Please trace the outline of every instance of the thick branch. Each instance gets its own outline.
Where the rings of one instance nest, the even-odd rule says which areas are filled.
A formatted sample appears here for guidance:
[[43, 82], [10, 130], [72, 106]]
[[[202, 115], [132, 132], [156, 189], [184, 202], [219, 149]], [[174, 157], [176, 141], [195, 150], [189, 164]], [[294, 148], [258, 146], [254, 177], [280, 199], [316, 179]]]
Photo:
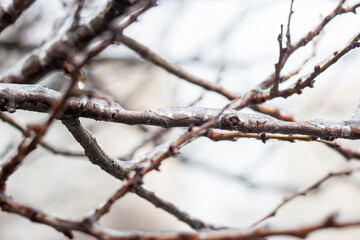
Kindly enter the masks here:
[[[140, 124], [160, 126], [165, 128], [174, 127], [179, 127], [198, 126], [206, 122], [221, 113], [222, 109], [217, 109], [194, 107], [173, 107], [163, 108], [156, 111], [135, 111], [125, 110], [116, 103], [97, 98], [89, 98], [86, 96], [73, 96], [65, 104], [65, 110], [62, 118], [84, 117], [96, 120], [122, 123], [132, 125]], [[243, 113], [232, 110], [226, 110], [220, 115], [220, 120], [215, 123], [214, 128], [254, 133], [270, 133], [307, 135], [320, 138], [327, 140], [334, 140], [335, 138], [360, 139], [360, 124], [358, 119], [353, 119], [346, 121], [314, 120], [297, 122], [287, 122], [275, 119], [264, 115]], [[0, 84], [0, 110], [5, 111], [19, 109], [41, 112], [45, 112], [49, 111], [53, 103], [59, 100], [61, 96], [59, 92], [37, 85]]]

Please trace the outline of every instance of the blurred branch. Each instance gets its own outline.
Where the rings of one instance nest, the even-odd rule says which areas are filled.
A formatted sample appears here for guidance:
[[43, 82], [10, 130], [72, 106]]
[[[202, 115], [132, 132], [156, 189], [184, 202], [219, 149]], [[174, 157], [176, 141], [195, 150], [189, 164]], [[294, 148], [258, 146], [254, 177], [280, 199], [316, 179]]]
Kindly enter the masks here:
[[[65, 156], [81, 157], [86, 156], [84, 153], [66, 150], [63, 150], [51, 145], [43, 140], [42, 139], [39, 143], [39, 145], [46, 149], [54, 154], [57, 154]], [[5, 122], [6, 122], [18, 130], [24, 135], [28, 134], [26, 128], [22, 126], [21, 125], [21, 124], [17, 122], [13, 119], [6, 115], [2, 112], [0, 112], [0, 119]]]
[[292, 43], [291, 45], [291, 42], [290, 27], [291, 19], [293, 12], [294, 14], [293, 7], [294, 0], [291, 0], [290, 9], [288, 17], [287, 29], [286, 34], [287, 41], [286, 43], [287, 47], [291, 47]]
[[224, 170], [211, 165], [205, 162], [191, 160], [189, 157], [180, 156], [181, 161], [185, 164], [191, 167], [197, 167], [199, 170], [207, 172], [212, 175], [232, 180], [233, 181], [242, 184], [250, 189], [265, 190], [271, 190], [279, 192], [293, 192], [294, 188], [292, 186], [288, 186], [284, 184], [276, 184], [269, 182], [264, 182], [259, 183], [252, 181], [248, 174], [242, 175], [244, 174], [239, 174]]
[[314, 224], [290, 229], [270, 229], [267, 227], [259, 228], [252, 231], [226, 230], [211, 232], [191, 233], [179, 232], [181, 233], [167, 232], [125, 231], [118, 231], [108, 229], [90, 221], [85, 221], [88, 219], [71, 219], [58, 217], [50, 215], [32, 207], [16, 202], [15, 200], [1, 192], [0, 193], [0, 200], [2, 203], [1, 207], [3, 211], [19, 214], [31, 220], [31, 221], [48, 225], [61, 232], [69, 238], [73, 238], [72, 230], [86, 233], [99, 239], [108, 239], [127, 240], [140, 238], [145, 240], [150, 239], [158, 240], [163, 239], [182, 239], [186, 240], [205, 239], [213, 240], [228, 239], [237, 239], [241, 240], [261, 238], [273, 236], [292, 236], [301, 238], [305, 238], [310, 233], [325, 229], [337, 228], [339, 229], [343, 228], [356, 227], [360, 226], [360, 221], [355, 220], [346, 222], [340, 222], [336, 220], [335, 215], [331, 215], [322, 221]]
[[93, 39], [109, 29], [112, 25], [111, 22], [119, 17], [124, 17], [130, 14], [130, 11], [134, 11], [133, 7], [142, 7], [135, 4], [144, 2], [140, 0], [127, 0], [117, 1], [113, 0], [109, 2], [104, 10], [87, 24], [81, 25], [74, 29], [67, 31], [66, 36], [64, 36], [58, 40], [50, 41], [42, 47], [21, 61], [20, 62], [20, 66], [16, 66], [8, 71], [0, 77], [1, 82], [16, 83], [35, 83], [45, 75], [55, 70], [60, 70], [61, 68], [59, 61], [63, 60], [67, 56], [63, 56], [64, 52], [71, 52], [75, 55], [75, 50], [78, 51], [85, 48]]
[[279, 88], [280, 77], [280, 73], [282, 69], [282, 62], [285, 54], [287, 50], [286, 47], [284, 50], [283, 45], [283, 25], [281, 25], [281, 30], [279, 35], [278, 35], [279, 51], [279, 57], [278, 61], [275, 65], [275, 73], [274, 82], [272, 87], [270, 91], [270, 95], [272, 96], [276, 96], [278, 94]]
[[71, 26], [71, 30], [72, 30], [78, 27], [79, 25], [81, 14], [81, 12], [84, 6], [85, 0], [77, 0], [77, 7], [74, 15], [74, 19], [72, 24]]
[[165, 134], [168, 130], [169, 129], [156, 129], [146, 133], [146, 134], [142, 141], [141, 141], [136, 145], [126, 154], [122, 156], [119, 156], [118, 158], [124, 161], [128, 161], [132, 159], [137, 150], [138, 150], [146, 144], [156, 139]]
[[264, 92], [260, 92], [257, 90], [252, 90], [243, 95], [242, 97], [236, 100], [235, 99], [232, 108], [239, 110], [243, 108], [252, 104], [257, 104], [265, 102], [274, 98], [279, 97], [286, 98], [294, 94], [301, 94], [304, 88], [308, 87], [312, 88], [314, 86], [315, 78], [317, 77], [340, 59], [349, 52], [354, 49], [360, 47], [360, 34], [358, 34], [340, 51], [335, 52], [332, 57], [331, 57], [321, 65], [316, 65], [311, 73], [304, 77], [299, 79], [291, 86], [283, 90], [281, 90], [275, 95], [271, 95], [270, 91]]
[[299, 196], [305, 196], [310, 192], [316, 189], [325, 182], [336, 177], [340, 176], [349, 175], [356, 171], [360, 171], [360, 167], [355, 167], [357, 168], [348, 168], [330, 172], [315, 181], [302, 189], [296, 192], [289, 196], [284, 198], [282, 202], [276, 206], [276, 207], [263, 217], [254, 223], [250, 226], [252, 228], [263, 222], [267, 219], [276, 215], [279, 210], [280, 209], [286, 204]]
[[146, 60], [150, 61], [154, 64], [179, 77], [185, 80], [194, 84], [202, 87], [207, 90], [213, 91], [221, 94], [229, 99], [233, 99], [237, 97], [237, 95], [228, 91], [219, 85], [215, 83], [201, 79], [185, 71], [179, 67], [169, 62], [145, 46], [141, 44], [133, 39], [124, 35], [121, 35], [118, 40], [122, 43], [128, 47], [133, 50]]
[[[328, 23], [333, 20], [336, 16], [348, 13], [356, 13], [356, 9], [360, 7], [360, 3], [357, 3], [349, 7], [345, 8], [343, 6], [345, 0], [340, 0], [338, 4], [333, 11], [323, 18], [321, 22], [315, 27], [315, 29], [309, 32], [303, 37], [294, 44], [287, 44], [287, 50], [283, 57], [282, 62], [280, 68], [282, 69], [291, 55], [300, 48], [306, 46], [310, 42], [317, 36], [318, 36]], [[275, 74], [273, 74], [270, 76], [257, 87], [258, 90], [264, 90], [272, 86], [275, 78]], [[290, 22], [292, 13], [292, 9], [293, 1], [291, 3], [291, 10], [289, 14], [288, 25], [288, 30], [290, 27]], [[291, 38], [289, 29], [287, 37], [289, 42]]]
[[0, 9], [0, 33], [11, 24], [15, 23], [22, 13], [32, 5], [35, 1], [36, 0], [12, 0], [12, 3], [8, 6], [6, 10], [4, 9]]
[[25, 133], [23, 139], [18, 147], [18, 152], [6, 163], [2, 167], [0, 174], [0, 191], [5, 191], [6, 186], [6, 182], [8, 179], [16, 170], [22, 163], [26, 156], [36, 149], [38, 144], [46, 133], [52, 123], [56, 117], [62, 113], [65, 104], [76, 84], [83, 78], [83, 76], [80, 70], [72, 67], [69, 63], [65, 62], [63, 64], [64, 69], [71, 75], [71, 82], [64, 93], [60, 97], [60, 98], [53, 102], [50, 109], [52, 112], [44, 123], [40, 123], [27, 126], [26, 135]]

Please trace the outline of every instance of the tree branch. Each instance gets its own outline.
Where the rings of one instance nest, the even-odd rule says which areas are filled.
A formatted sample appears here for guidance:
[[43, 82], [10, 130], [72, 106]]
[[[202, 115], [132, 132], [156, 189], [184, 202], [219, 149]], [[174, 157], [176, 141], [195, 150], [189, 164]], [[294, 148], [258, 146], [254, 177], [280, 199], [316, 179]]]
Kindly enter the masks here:
[[329, 172], [329, 173], [318, 179], [304, 188], [287, 197], [284, 198], [282, 202], [277, 205], [276, 207], [263, 217], [251, 225], [251, 229], [252, 228], [258, 225], [263, 222], [267, 219], [276, 215], [279, 210], [280, 209], [286, 204], [299, 196], [304, 196], [306, 195], [313, 190], [317, 189], [318, 187], [328, 180], [338, 176], [350, 175], [351, 174], [355, 171], [359, 171], [360, 167], [356, 167], [358, 168], [351, 168], [343, 169], [336, 171]]
[[113, 20], [119, 17], [125, 17], [133, 11], [132, 6], [136, 7], [135, 3], [142, 2], [141, 0], [113, 0], [109, 2], [104, 10], [87, 24], [81, 25], [67, 32], [65, 36], [61, 36], [59, 40], [55, 39], [33, 53], [21, 61], [20, 62], [19, 66], [16, 66], [8, 71], [0, 77], [1, 82], [14, 83], [19, 83], [23, 84], [28, 83], [36, 83], [41, 78], [52, 71], [62, 69], [59, 65], [59, 60], [63, 60], [64, 56], [67, 52], [71, 52], [73, 55], [75, 50], [80, 50], [86, 47], [93, 39], [109, 29]]
[[[108, 155], [100, 146], [92, 134], [80, 124], [79, 120], [73, 119], [75, 120], [62, 120], [63, 123], [74, 137], [83, 147], [87, 156], [92, 163], [101, 167], [105, 171], [116, 178], [122, 180], [128, 175], [131, 170], [135, 169], [144, 163], [152, 161], [165, 152], [168, 151], [170, 146], [167, 144], [160, 148], [156, 148], [153, 152], [146, 155], [138, 160], [122, 162]], [[215, 229], [216, 227], [191, 217], [185, 212], [180, 210], [172, 204], [161, 199], [151, 192], [145, 189], [141, 186], [136, 186], [132, 188], [133, 192], [160, 208], [171, 214], [181, 221], [186, 223], [193, 228], [197, 230], [204, 229]], [[95, 219], [99, 217], [98, 215]]]
[[4, 9], [0, 9], [0, 33], [6, 28], [10, 25], [16, 22], [16, 21], [24, 11], [30, 7], [35, 1], [36, 0], [13, 0], [12, 4], [10, 4], [6, 10]]
[[[310, 136], [327, 140], [334, 140], [335, 138], [360, 139], [360, 127], [358, 119], [351, 119], [346, 121], [314, 120], [294, 122], [286, 122], [269, 117], [265, 115], [244, 113], [228, 109], [222, 113], [222, 109], [217, 109], [194, 107], [175, 107], [163, 108], [156, 111], [135, 111], [125, 110], [116, 103], [97, 98], [89, 98], [85, 96], [75, 96], [68, 99], [64, 105], [65, 110], [62, 118], [86, 117], [96, 120], [122, 123], [133, 125], [139, 124], [159, 126], [167, 128], [172, 127], [178, 127], [199, 126], [221, 113], [220, 120], [212, 127], [227, 130], [237, 130], [246, 133], [269, 133], [309, 135]], [[59, 92], [37, 85], [0, 84], [0, 110], [5, 111], [19, 109], [41, 112], [45, 112], [49, 111], [53, 103], [59, 100], [61, 95]]]

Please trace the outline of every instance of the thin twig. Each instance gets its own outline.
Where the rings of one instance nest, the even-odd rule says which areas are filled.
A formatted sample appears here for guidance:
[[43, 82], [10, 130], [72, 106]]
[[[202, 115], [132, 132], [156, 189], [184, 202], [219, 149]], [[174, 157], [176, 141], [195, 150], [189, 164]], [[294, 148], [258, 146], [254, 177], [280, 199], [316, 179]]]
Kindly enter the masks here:
[[221, 94], [229, 99], [234, 99], [238, 97], [238, 95], [231, 92], [225, 89], [219, 85], [215, 83], [199, 78], [189, 73], [177, 66], [171, 63], [157, 54], [147, 47], [127, 36], [123, 35], [118, 38], [119, 42], [120, 42], [136, 52], [143, 58], [162, 68], [171, 73], [187, 81], [202, 87], [207, 90], [213, 91]]
[[277, 95], [279, 91], [280, 73], [282, 69], [283, 64], [282, 63], [284, 55], [285, 54], [287, 50], [286, 47], [284, 50], [283, 45], [283, 25], [281, 25], [281, 30], [279, 35], [278, 35], [279, 51], [279, 57], [278, 61], [275, 65], [275, 73], [273, 86], [270, 90], [270, 95], [273, 97], [277, 96]]
[[291, 41], [290, 26], [292, 14], [294, 13], [293, 8], [293, 6], [294, 0], [291, 0], [290, 9], [288, 18], [287, 29], [286, 36], [287, 40], [286, 44], [288, 48], [291, 48], [292, 44], [291, 45]]
[[[28, 125], [27, 130], [29, 133], [24, 135], [24, 137], [18, 147], [18, 153], [14, 156], [8, 162], [4, 164], [0, 172], [0, 190], [5, 192], [6, 183], [7, 179], [15, 172], [18, 167], [23, 161], [27, 155], [33, 151], [41, 140], [54, 120], [62, 111], [71, 92], [78, 82], [82, 75], [78, 69], [67, 69], [71, 75], [71, 82], [62, 97], [58, 101], [54, 101], [51, 107], [52, 112], [45, 122], [41, 124]], [[26, 138], [30, 138], [29, 142]]]
[[290, 236], [304, 238], [311, 233], [321, 230], [334, 228], [341, 229], [360, 226], [360, 221], [356, 220], [344, 222], [337, 221], [335, 214], [331, 215], [323, 220], [310, 225], [287, 229], [271, 229], [267, 227], [258, 228], [251, 231], [242, 231], [237, 229], [217, 231], [210, 231], [197, 233], [181, 232], [152, 232], [140, 231], [136, 232], [132, 231], [121, 231], [111, 230], [97, 224], [93, 224], [85, 219], [72, 219], [54, 216], [32, 207], [17, 202], [12, 198], [0, 192], [0, 200], [2, 203], [1, 207], [3, 211], [17, 214], [32, 220], [32, 221], [50, 226], [61, 232], [67, 237], [71, 239], [73, 235], [72, 231], [79, 231], [90, 235], [98, 239], [107, 239], [128, 240], [132, 239], [157, 240], [165, 239], [172, 240], [179, 239], [190, 240], [197, 240], [201, 239], [208, 240], [233, 239], [243, 240], [265, 238], [263, 237], [280, 236]]
[[18, 65], [4, 73], [0, 78], [0, 82], [19, 83], [36, 83], [45, 75], [53, 71], [62, 69], [61, 62], [65, 59], [63, 55], [64, 52], [71, 52], [74, 54], [88, 46], [89, 43], [96, 37], [108, 30], [112, 26], [112, 22], [120, 17], [125, 17], [135, 10], [134, 8], [143, 6], [135, 4], [144, 2], [140, 0], [117, 1], [110, 0], [103, 11], [96, 16], [87, 24], [81, 25], [74, 29], [71, 29], [65, 33], [65, 36], [60, 36], [59, 39], [54, 39], [46, 44], [44, 44], [42, 48], [38, 49], [21, 61], [20, 61]]
[[349, 175], [355, 171], [359, 171], [360, 167], [356, 167], [358, 168], [348, 168], [330, 172], [315, 181], [302, 189], [296, 192], [289, 196], [284, 198], [282, 202], [277, 205], [276, 207], [263, 217], [258, 220], [249, 227], [252, 228], [263, 222], [267, 219], [276, 215], [280, 208], [281, 208], [286, 204], [299, 196], [304, 196], [310, 192], [310, 191], [314, 190], [324, 183], [326, 181], [335, 177], [340, 176]]
[[260, 92], [255, 89], [250, 91], [245, 94], [240, 98], [236, 99], [233, 104], [233, 108], [239, 110], [252, 104], [257, 104], [265, 102], [276, 97], [281, 97], [286, 98], [294, 94], [301, 94], [304, 88], [308, 87], [312, 88], [314, 86], [315, 78], [317, 77], [335, 63], [345, 55], [354, 49], [360, 47], [359, 38], [360, 40], [360, 33], [359, 33], [340, 51], [335, 52], [332, 57], [331, 57], [324, 63], [320, 67], [319, 65], [315, 66], [313, 71], [303, 79], [301, 78], [295, 83], [290, 87], [280, 91], [276, 96], [271, 96], [270, 91], [264, 92]]
[[[49, 144], [42, 139], [38, 144], [47, 150], [55, 154], [66, 156], [78, 157], [82, 157], [86, 156], [85, 154], [81, 152], [77, 152], [68, 150], [63, 150]], [[24, 135], [28, 134], [27, 130], [19, 123], [17, 122], [12, 118], [11, 118], [3, 113], [4, 112], [0, 112], [0, 119], [5, 122], [6, 122], [18, 130]]]
[[74, 15], [74, 19], [72, 24], [71, 26], [71, 30], [72, 30], [79, 26], [81, 14], [81, 12], [84, 6], [85, 0], [77, 0], [77, 7]]
[[[86, 129], [82, 126], [78, 120], [72, 120], [63, 120], [63, 123], [74, 137], [81, 145], [84, 149], [90, 161], [98, 166], [111, 175], [121, 180], [125, 179], [126, 176], [130, 170], [138, 168], [143, 161], [127, 162], [118, 161], [109, 156], [100, 146], [93, 135]], [[191, 217], [185, 212], [180, 210], [170, 203], [163, 200], [140, 186], [137, 186], [131, 189], [139, 196], [147, 200], [156, 206], [166, 211], [195, 229], [214, 228], [213, 226], [200, 221]], [[91, 213], [86, 217], [89, 219], [93, 219], [92, 222], [106, 213], [103, 209]], [[168, 151], [169, 147], [167, 144], [166, 147], [159, 149], [159, 153], [154, 153], [153, 156], [156, 157], [160, 155], [164, 152]], [[113, 194], [116, 198], [125, 194], [122, 189], [121, 192]], [[152, 160], [145, 156], [145, 161], [147, 162]], [[109, 197], [110, 201], [116, 201], [114, 199]], [[111, 206], [111, 204], [106, 206], [107, 208]], [[96, 217], [91, 215], [96, 214]], [[149, 157], [149, 154], [145, 155]]]
[[[345, 8], [344, 9], [343, 5], [345, 1], [344, 0], [340, 0], [338, 4], [334, 9], [333, 11], [323, 18], [319, 24], [313, 29], [315, 30], [310, 31], [303, 37], [295, 43], [290, 47], [287, 48], [287, 51], [283, 58], [282, 66], [283, 65], [285, 65], [289, 57], [296, 51], [301, 48], [305, 46], [310, 42], [317, 36], [318, 36], [328, 23], [332, 21], [336, 16], [348, 13], [356, 13], [356, 9], [360, 7], [360, 3], [355, 4], [352, 6]], [[264, 90], [272, 86], [274, 81], [274, 74], [270, 76], [260, 84], [255, 88], [259, 90]]]

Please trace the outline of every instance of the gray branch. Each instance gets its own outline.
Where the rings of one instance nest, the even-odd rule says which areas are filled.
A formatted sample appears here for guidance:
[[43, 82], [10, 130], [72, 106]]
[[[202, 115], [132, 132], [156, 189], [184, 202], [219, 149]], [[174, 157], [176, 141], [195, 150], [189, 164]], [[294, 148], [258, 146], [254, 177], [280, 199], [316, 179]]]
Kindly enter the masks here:
[[[117, 103], [104, 99], [87, 96], [79, 95], [70, 97], [66, 103], [64, 113], [59, 117], [63, 119], [70, 118], [77, 118], [82, 117], [102, 121], [121, 123], [131, 125], [141, 124], [159, 126], [164, 128], [198, 126], [204, 123], [210, 119], [217, 116], [222, 110], [218, 109], [195, 107], [168, 107], [159, 109], [155, 111], [137, 111], [125, 110]], [[290, 135], [294, 134], [303, 135], [309, 135], [314, 137], [328, 140], [332, 140], [336, 138], [355, 139], [360, 139], [360, 124], [359, 119], [355, 118], [345, 121], [340, 121], [322, 120], [318, 119], [298, 122], [287, 122], [275, 119], [265, 115], [244, 113], [229, 109], [223, 112], [220, 117], [214, 128], [226, 130], [235, 130], [247, 133], [274, 133]], [[32, 85], [10, 84], [0, 83], [0, 110], [12, 112], [18, 109], [40, 112], [47, 112], [51, 110], [51, 106], [61, 98], [61, 93], [39, 85]]]

